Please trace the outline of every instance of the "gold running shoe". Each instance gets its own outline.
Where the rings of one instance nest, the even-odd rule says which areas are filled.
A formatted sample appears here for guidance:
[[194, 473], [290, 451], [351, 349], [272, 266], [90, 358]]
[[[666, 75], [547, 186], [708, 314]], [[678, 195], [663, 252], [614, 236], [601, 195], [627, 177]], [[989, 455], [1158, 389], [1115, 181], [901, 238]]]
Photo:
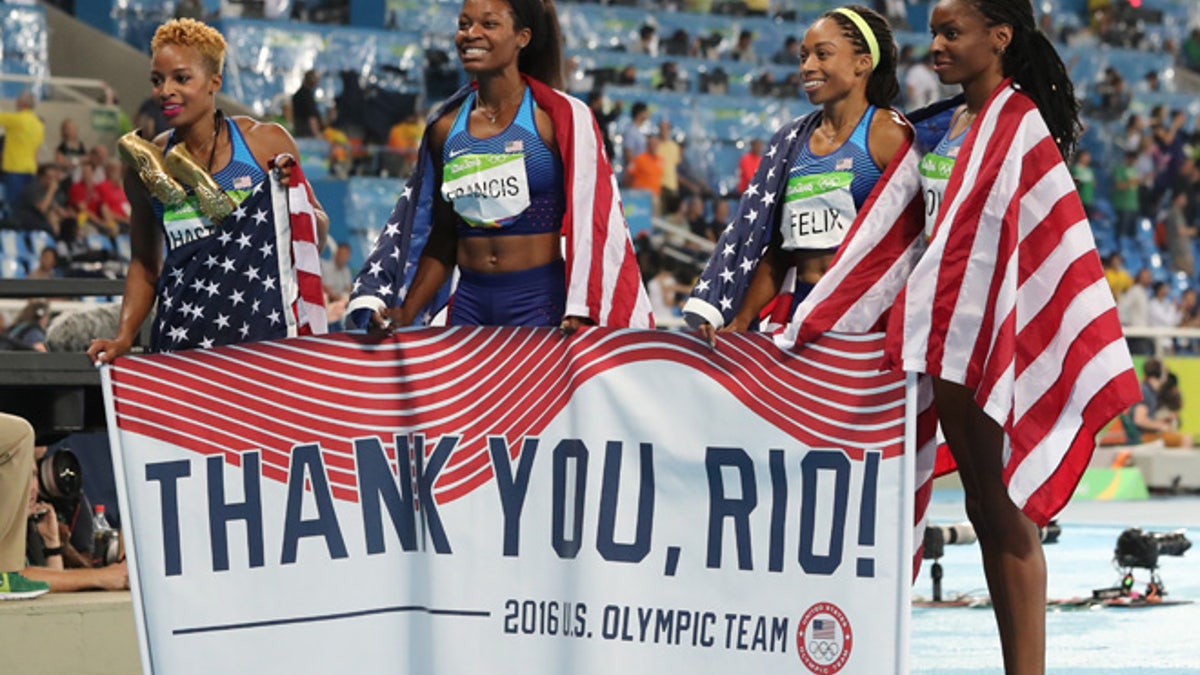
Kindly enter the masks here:
[[143, 184], [153, 197], [170, 206], [175, 206], [183, 202], [187, 196], [184, 188], [167, 173], [161, 152], [157, 146], [139, 136], [133, 131], [122, 136], [117, 143], [118, 152], [123, 163], [135, 171]]
[[198, 199], [200, 210], [215, 224], [222, 222], [236, 207], [235, 203], [219, 186], [208, 172], [190, 155], [181, 142], [172, 147], [166, 154], [165, 163], [170, 174], [193, 189]]

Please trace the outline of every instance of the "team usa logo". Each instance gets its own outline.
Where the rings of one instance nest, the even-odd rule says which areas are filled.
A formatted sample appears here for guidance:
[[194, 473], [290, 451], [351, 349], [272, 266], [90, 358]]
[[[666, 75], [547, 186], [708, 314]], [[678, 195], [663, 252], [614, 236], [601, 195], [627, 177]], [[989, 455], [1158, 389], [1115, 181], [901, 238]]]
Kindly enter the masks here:
[[797, 651], [801, 660], [810, 671], [817, 675], [831, 675], [840, 671], [845, 665], [852, 651], [853, 635], [848, 619], [841, 609], [831, 603], [817, 603], [808, 609], [800, 620], [797, 630]]

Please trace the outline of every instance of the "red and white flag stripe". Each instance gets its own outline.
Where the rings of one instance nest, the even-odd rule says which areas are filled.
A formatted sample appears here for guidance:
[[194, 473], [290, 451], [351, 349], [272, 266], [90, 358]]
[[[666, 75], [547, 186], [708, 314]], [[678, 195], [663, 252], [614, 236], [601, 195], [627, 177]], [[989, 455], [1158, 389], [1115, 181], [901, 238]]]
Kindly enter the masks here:
[[958, 382], [976, 391], [976, 402], [1005, 429], [1007, 441], [1004, 476], [1014, 502], [1039, 524], [1045, 524], [1067, 502], [1091, 456], [1095, 436], [1105, 424], [1140, 397], [1138, 384], [1085, 215], [1067, 168], [1034, 103], [1017, 89], [1006, 85], [993, 95], [963, 144], [929, 248], [914, 270], [891, 318], [889, 352], [900, 367]]

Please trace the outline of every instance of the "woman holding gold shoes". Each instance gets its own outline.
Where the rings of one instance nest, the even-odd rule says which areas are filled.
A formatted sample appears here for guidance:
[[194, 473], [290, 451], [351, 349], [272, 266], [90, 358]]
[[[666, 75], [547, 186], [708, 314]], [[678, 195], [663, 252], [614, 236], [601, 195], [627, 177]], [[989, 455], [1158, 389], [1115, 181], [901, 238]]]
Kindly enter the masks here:
[[131, 257], [117, 337], [94, 340], [87, 353], [95, 362], [108, 362], [128, 352], [145, 318], [158, 302], [150, 346], [154, 352], [277, 338], [325, 329], [320, 294], [312, 295], [312, 271], [320, 288], [318, 254], [328, 228], [328, 218], [298, 171], [296, 142], [281, 126], [244, 117], [225, 117], [216, 107], [215, 96], [221, 85], [226, 42], [217, 30], [193, 19], [176, 19], [159, 26], [152, 40], [151, 87], [170, 128], [149, 143], [130, 133], [117, 144], [127, 166], [125, 185], [131, 208]]

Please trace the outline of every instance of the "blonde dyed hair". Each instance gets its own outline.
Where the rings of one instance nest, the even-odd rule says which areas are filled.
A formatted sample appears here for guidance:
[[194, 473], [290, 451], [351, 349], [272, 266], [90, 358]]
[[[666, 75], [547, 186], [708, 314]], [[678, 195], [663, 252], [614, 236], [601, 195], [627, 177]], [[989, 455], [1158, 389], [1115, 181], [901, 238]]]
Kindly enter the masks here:
[[151, 42], [151, 51], [156, 52], [164, 45], [176, 45], [194, 47], [200, 55], [204, 66], [213, 74], [222, 74], [227, 43], [220, 32], [205, 23], [189, 18], [171, 19], [156, 30]]

